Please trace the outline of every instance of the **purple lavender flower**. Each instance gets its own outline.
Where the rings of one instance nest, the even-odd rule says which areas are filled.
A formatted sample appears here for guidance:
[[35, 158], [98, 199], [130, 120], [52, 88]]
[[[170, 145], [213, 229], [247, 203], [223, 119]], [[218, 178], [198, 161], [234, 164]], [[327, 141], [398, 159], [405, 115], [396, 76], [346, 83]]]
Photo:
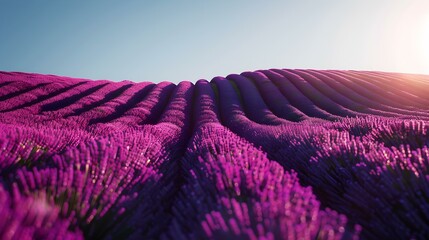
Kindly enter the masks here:
[[427, 239], [429, 235], [429, 139], [428, 130], [429, 110], [429, 77], [420, 75], [357, 71], [270, 69], [199, 80], [195, 84], [185, 81], [178, 84], [122, 81], [117, 83], [105, 80], [99, 81], [35, 74], [0, 72], [0, 216], [0, 239], [9, 239], [304, 239]]

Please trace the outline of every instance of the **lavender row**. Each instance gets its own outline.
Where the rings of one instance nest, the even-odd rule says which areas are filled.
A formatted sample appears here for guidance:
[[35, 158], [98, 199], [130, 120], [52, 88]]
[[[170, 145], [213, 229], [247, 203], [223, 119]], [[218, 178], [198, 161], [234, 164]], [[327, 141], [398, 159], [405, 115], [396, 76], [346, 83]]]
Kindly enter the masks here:
[[[404, 82], [393, 88], [391, 79], [382, 74], [366, 76], [370, 73], [337, 71], [289, 70], [272, 69], [227, 76], [237, 87], [238, 92], [250, 92], [242, 95], [245, 105], [251, 105], [247, 114], [256, 121], [263, 123], [264, 119], [255, 119], [261, 115], [254, 112], [261, 112], [269, 117], [274, 124], [284, 123], [283, 119], [298, 121], [314, 117], [329, 120], [338, 120], [342, 117], [364, 116], [369, 114], [393, 117], [404, 117], [404, 115], [415, 115], [423, 119], [429, 119], [426, 107], [428, 102], [424, 94], [416, 92], [415, 87], [406, 88], [409, 92], [404, 91]], [[86, 82], [80, 79], [72, 79], [68, 82], [61, 78], [56, 81], [50, 82], [38, 76], [28, 75], [29, 80], [23, 77], [9, 76], [3, 72], [2, 77], [6, 84], [3, 88], [6, 92], [2, 97], [5, 101], [3, 112], [16, 116], [28, 111], [26, 114], [40, 114], [46, 118], [78, 116], [83, 115], [90, 120], [88, 124], [103, 123], [113, 121], [127, 125], [136, 124], [155, 123], [159, 117], [158, 113], [166, 106], [174, 86], [166, 82], [159, 84], [153, 89], [148, 88], [140, 94], [138, 90], [144, 90], [148, 82], [139, 87], [127, 81], [115, 84], [104, 81]], [[267, 96], [267, 91], [275, 92], [274, 96]], [[122, 98], [126, 98], [124, 104], [116, 105], [119, 101], [123, 102]], [[138, 91], [132, 98], [128, 94]], [[385, 94], [384, 90], [389, 87], [390, 92]], [[109, 106], [116, 106], [110, 111]], [[253, 81], [255, 86], [249, 82]]]
[[174, 220], [166, 237], [177, 239], [190, 239], [213, 238], [218, 239], [235, 238], [258, 239], [312, 239], [316, 238], [327, 239], [357, 238], [359, 229], [347, 229], [347, 222], [346, 217], [328, 209], [321, 210], [320, 204], [312, 193], [311, 188], [301, 186], [295, 173], [285, 172], [281, 166], [274, 162], [268, 160], [264, 154], [236, 136], [224, 128], [212, 126], [203, 127], [195, 133], [192, 146], [197, 148], [189, 148], [182, 162], [185, 173], [186, 182], [173, 208]]
[[[259, 124], [248, 119], [234, 90], [229, 82], [216, 77], [214, 81], [220, 90], [220, 97], [221, 115], [225, 116], [224, 123], [239, 135], [260, 146], [274, 159], [281, 163], [287, 169], [293, 169], [297, 171], [304, 184], [313, 186], [316, 194], [325, 205], [344, 213], [352, 220], [357, 222], [364, 227], [364, 235], [381, 238], [400, 236], [405, 238], [426, 236], [429, 230], [423, 218], [417, 228], [408, 222], [390, 222], [382, 221], [387, 217], [380, 214], [366, 214], [364, 218], [360, 215], [366, 211], [373, 211], [374, 206], [365, 201], [358, 202], [352, 207], [350, 198], [354, 197], [358, 199], [365, 195], [366, 181], [376, 186], [378, 177], [366, 174], [381, 166], [359, 164], [368, 160], [359, 160], [359, 156], [349, 155], [344, 159], [336, 161], [315, 161], [317, 154], [326, 149], [334, 149], [340, 142], [349, 147], [357, 144], [346, 140], [355, 137], [363, 137], [362, 140], [352, 140], [362, 145], [362, 141], [366, 143], [364, 150], [368, 151], [369, 146], [377, 146], [385, 144], [389, 147], [399, 147], [403, 144], [407, 144], [413, 149], [420, 149], [428, 144], [427, 127], [424, 127], [424, 122], [403, 122], [396, 120], [370, 118], [366, 121], [374, 121], [373, 125], [364, 124], [365, 120], [355, 120], [353, 126], [342, 126], [350, 131], [328, 130], [332, 127], [332, 123], [305, 122], [299, 125], [294, 124], [287, 126], [283, 125], [278, 127]], [[390, 214], [406, 215], [405, 211], [401, 213], [393, 211], [400, 201], [387, 200], [378, 208], [386, 210], [390, 209]], [[390, 178], [391, 182], [398, 184], [405, 181], [397, 176], [391, 176], [387, 174], [383, 180]], [[404, 189], [394, 189], [392, 184], [383, 191], [390, 191], [394, 194], [400, 195]], [[413, 202], [413, 196], [398, 198], [403, 202]], [[341, 136], [334, 142], [329, 142], [330, 136]], [[409, 212], [419, 205], [415, 204], [408, 208]], [[379, 152], [387, 152], [389, 148], [375, 150]], [[381, 198], [375, 195], [367, 199]], [[344, 199], [345, 193], [352, 197]], [[340, 168], [341, 174], [333, 170]], [[361, 168], [354, 168], [357, 163]], [[360, 185], [361, 192], [356, 188]], [[383, 192], [378, 189], [375, 193]], [[428, 181], [422, 177], [423, 182]], [[426, 184], [420, 184], [423, 188]]]
[[259, 150], [243, 139], [239, 138], [220, 124], [213, 91], [208, 83], [200, 80], [196, 85], [196, 92], [200, 99], [196, 108], [196, 129], [184, 157], [181, 162], [185, 178], [185, 184], [182, 188], [174, 205], [173, 212], [174, 218], [169, 231], [162, 238], [189, 239], [212, 238], [217, 239], [235, 238], [258, 239], [276, 239], [280, 238], [297, 239], [312, 239], [317, 237], [323, 239], [357, 238], [359, 229], [346, 229], [346, 218], [328, 209], [322, 211], [319, 203], [311, 192], [311, 188], [305, 188], [300, 185], [295, 173], [285, 172], [281, 166], [271, 161]]
[[423, 96], [415, 96], [415, 90], [410, 90], [410, 92], [404, 91], [405, 89], [396, 81], [393, 83], [388, 80], [382, 76], [377, 76], [368, 74], [364, 72], [360, 73], [353, 72], [349, 74], [354, 76], [360, 80], [360, 84], [364, 85], [375, 92], [379, 92], [386, 96], [386, 98], [394, 99], [401, 104], [402, 108], [408, 108], [413, 107], [410, 109], [421, 108], [427, 108], [427, 97]]
[[[177, 190], [178, 164], [177, 160], [185, 143], [184, 138], [181, 134], [182, 128], [168, 126], [164, 123], [136, 131], [130, 130], [119, 133], [112, 133], [106, 137], [87, 137], [88, 141], [81, 135], [78, 143], [70, 143], [61, 151], [56, 151], [55, 141], [63, 143], [53, 137], [49, 138], [47, 132], [38, 135], [29, 131], [16, 135], [9, 135], [2, 142], [1, 181], [10, 199], [23, 198], [43, 204], [59, 211], [54, 222], [67, 222], [67, 229], [74, 233], [80, 232], [87, 238], [103, 237], [110, 238], [118, 238], [129, 237], [136, 238], [157, 236], [167, 225], [169, 219], [168, 214], [172, 197]], [[35, 239], [38, 235], [30, 231], [27, 237]], [[31, 217], [22, 227], [26, 224], [37, 225]], [[48, 235], [54, 238], [60, 239], [66, 235]], [[10, 214], [15, 211], [12, 204]], [[36, 142], [44, 142], [41, 146]]]
[[351, 86], [350, 89], [358, 89], [359, 93], [370, 98], [374, 101], [379, 103], [385, 105], [399, 109], [405, 109], [403, 110], [413, 111], [418, 114], [420, 110], [424, 109], [424, 106], [418, 108], [414, 107], [417, 106], [411, 102], [407, 101], [407, 103], [400, 102], [401, 98], [397, 99], [396, 95], [392, 93], [388, 93], [383, 89], [379, 87], [372, 84], [370, 79], [363, 81], [360, 74], [354, 74], [350, 73], [346, 74], [340, 71], [330, 71], [327, 73], [333, 72], [338, 75], [343, 77]]
[[[418, 237], [423, 239], [429, 232], [429, 227], [426, 223], [426, 216], [415, 222], [409, 220], [385, 221], [385, 219], [406, 218], [407, 212], [427, 206], [423, 200], [415, 204], [414, 196], [426, 191], [427, 180], [422, 173], [416, 177], [419, 187], [415, 187], [412, 195], [403, 194], [405, 187], [394, 187], [407, 181], [412, 171], [403, 166], [399, 162], [411, 162], [415, 165], [414, 160], [406, 159], [393, 164], [391, 160], [384, 160], [380, 157], [389, 152], [393, 156], [397, 156], [399, 147], [408, 146], [416, 151], [423, 151], [429, 142], [424, 122], [375, 118], [351, 120], [341, 126], [338, 130], [334, 128], [335, 124], [325, 123], [305, 122], [301, 124], [276, 126], [262, 125], [249, 120], [241, 107], [238, 97], [233, 88], [228, 81], [218, 78], [214, 80], [220, 90], [220, 97], [221, 115], [225, 116], [224, 122], [231, 130], [264, 149], [271, 157], [279, 162], [287, 169], [293, 169], [297, 171], [303, 183], [314, 187], [315, 192], [323, 204], [347, 215], [350, 219], [362, 225], [364, 230], [363, 235], [370, 238], [391, 238], [397, 236], [404, 238]], [[413, 159], [424, 159], [415, 169], [425, 170], [427, 156], [414, 152]], [[372, 154], [362, 156], [348, 153], [338, 146], [349, 149], [357, 146], [361, 146], [357, 152], [368, 152]], [[395, 170], [395, 175], [388, 171], [375, 174], [377, 169], [386, 169], [389, 162]], [[318, 160], [318, 156], [328, 150], [328, 157]], [[381, 193], [391, 194], [396, 197], [383, 199]], [[380, 181], [389, 181], [389, 184], [381, 185]], [[369, 193], [369, 186], [373, 186], [373, 191]], [[397, 207], [407, 209], [398, 212]], [[380, 173], [384, 177], [380, 180]], [[371, 204], [371, 199], [375, 199]]]
[[[5, 216], [12, 218], [14, 214], [23, 215], [21, 223], [19, 217], [13, 226], [4, 221], [4, 239], [21, 238], [60, 239], [70, 236], [74, 238], [140, 238], [145, 237], [152, 238], [158, 236], [168, 224], [170, 218], [168, 212], [171, 206], [171, 199], [177, 190], [178, 162], [174, 160], [180, 158], [190, 130], [192, 84], [182, 83], [175, 91], [159, 122], [152, 126], [144, 125], [138, 128], [128, 127], [117, 133], [111, 129], [122, 127], [116, 124], [105, 125], [97, 124], [92, 127], [79, 126], [79, 122], [61, 118], [46, 118], [36, 119], [30, 115], [21, 118], [18, 126], [9, 121], [14, 117], [4, 116], [5, 123], [0, 128], [5, 134], [0, 141], [2, 145], [1, 167], [2, 173], [1, 183], [5, 188], [6, 203], [19, 198], [32, 209], [36, 208], [32, 202], [47, 207], [53, 211], [45, 225], [40, 225], [37, 219], [47, 219], [43, 212], [34, 217], [16, 209], [16, 204], [5, 204]], [[54, 226], [63, 232], [55, 232]]]
[[311, 70], [306, 73], [310, 73], [325, 84], [333, 89], [339, 93], [345, 96], [349, 99], [359, 104], [364, 105], [361, 107], [368, 110], [372, 112], [368, 112], [375, 115], [390, 117], [396, 117], [411, 116], [415, 114], [415, 112], [399, 108], [394, 107], [387, 105], [380, 100], [383, 98], [375, 93], [371, 92], [347, 78], [332, 71], [313, 71]]

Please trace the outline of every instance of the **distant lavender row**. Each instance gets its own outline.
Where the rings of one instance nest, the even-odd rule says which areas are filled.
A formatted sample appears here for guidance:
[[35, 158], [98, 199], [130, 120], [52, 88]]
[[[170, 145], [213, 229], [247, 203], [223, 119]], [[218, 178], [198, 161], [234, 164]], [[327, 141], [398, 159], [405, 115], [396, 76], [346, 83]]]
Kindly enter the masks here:
[[0, 72], [0, 215], [0, 239], [140, 239], [155, 238], [170, 239], [233, 238], [256, 239], [411, 239], [429, 238], [429, 76], [357, 71], [271, 69], [213, 78], [211, 82], [201, 80], [194, 84], [184, 81], [177, 85], [167, 82], [157, 84], [125, 81], [118, 83], [33, 74]]

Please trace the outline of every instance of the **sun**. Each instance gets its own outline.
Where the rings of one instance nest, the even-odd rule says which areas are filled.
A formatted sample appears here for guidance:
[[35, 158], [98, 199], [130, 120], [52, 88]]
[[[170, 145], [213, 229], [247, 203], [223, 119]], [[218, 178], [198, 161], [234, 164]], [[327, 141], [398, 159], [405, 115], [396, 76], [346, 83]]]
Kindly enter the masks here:
[[429, 74], [429, 15], [427, 15], [423, 22], [422, 26], [421, 27], [421, 39], [420, 46], [422, 57], [424, 67], [425, 66], [427, 74], [428, 72]]

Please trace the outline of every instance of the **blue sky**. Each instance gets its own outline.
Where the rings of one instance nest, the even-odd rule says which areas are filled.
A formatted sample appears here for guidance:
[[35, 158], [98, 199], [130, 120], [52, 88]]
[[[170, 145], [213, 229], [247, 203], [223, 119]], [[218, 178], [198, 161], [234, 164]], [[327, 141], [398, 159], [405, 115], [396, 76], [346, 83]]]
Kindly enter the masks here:
[[220, 1], [132, 1], [94, 0], [90, 1], [44, 0], [31, 1], [17, 0], [0, 0], [0, 70], [32, 72], [96, 79], [147, 81], [159, 82], [165, 80], [176, 82], [183, 80], [195, 81], [250, 70], [273, 68], [350, 69], [418, 73], [429, 73], [429, 0], [367, 0], [331, 1], [327, 0], [265, 1], [248, 0]]

